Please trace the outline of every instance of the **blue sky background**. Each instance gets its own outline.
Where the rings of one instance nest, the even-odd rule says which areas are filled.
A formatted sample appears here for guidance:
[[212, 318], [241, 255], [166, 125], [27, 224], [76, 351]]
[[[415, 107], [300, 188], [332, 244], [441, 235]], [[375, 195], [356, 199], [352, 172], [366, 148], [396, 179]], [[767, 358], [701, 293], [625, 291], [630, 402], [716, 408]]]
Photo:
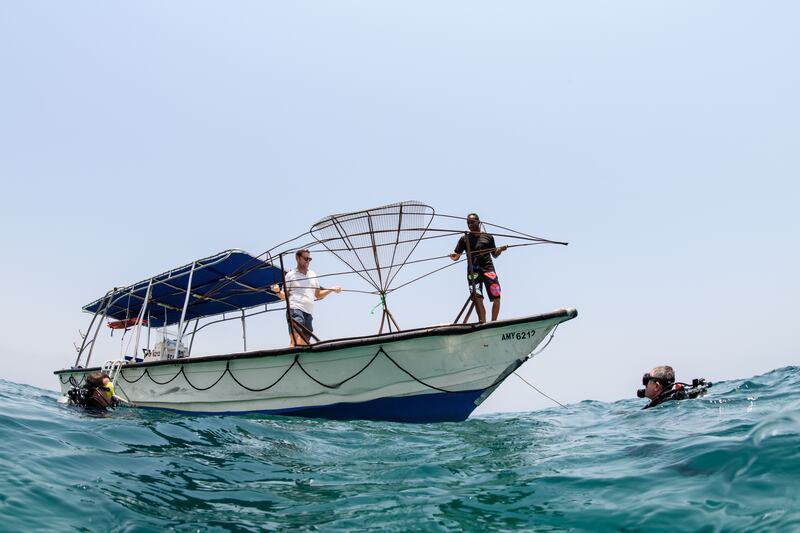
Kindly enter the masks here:
[[[484, 220], [569, 243], [569, 247], [514, 248], [496, 262], [504, 290], [502, 317], [510, 318], [573, 305], [581, 316], [561, 328], [551, 346], [519, 373], [562, 402], [630, 397], [644, 372], [656, 364], [672, 363], [680, 379], [745, 377], [798, 362], [800, 273], [800, 102], [800, 4], [793, 2], [193, 2], [8, 1], [0, 3], [0, 176], [2, 180], [2, 285], [0, 378], [56, 389], [53, 371], [74, 362], [72, 343], [90, 319], [79, 308], [109, 290], [235, 246], [257, 253], [303, 231], [324, 215], [410, 199], [423, 201], [448, 214], [480, 213]], [[465, 297], [462, 271], [455, 267], [399, 296], [393, 309], [404, 328], [451, 321]], [[316, 323], [322, 338], [377, 331], [374, 299], [351, 293], [333, 296], [318, 305]], [[479, 412], [535, 409], [550, 404], [512, 376]], [[285, 327], [276, 314], [248, 328], [252, 348], [284, 345]], [[226, 328], [196, 344], [195, 353], [238, 349], [239, 329]], [[322, 274], [342, 267], [319, 253], [313, 267]], [[107, 340], [109, 353], [120, 350], [117, 337]]]

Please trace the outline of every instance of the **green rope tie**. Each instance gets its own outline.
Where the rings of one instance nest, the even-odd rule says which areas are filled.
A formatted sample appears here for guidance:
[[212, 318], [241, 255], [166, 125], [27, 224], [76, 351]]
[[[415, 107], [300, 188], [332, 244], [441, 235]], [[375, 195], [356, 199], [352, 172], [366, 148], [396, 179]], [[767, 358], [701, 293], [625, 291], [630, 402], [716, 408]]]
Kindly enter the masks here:
[[375, 310], [379, 307], [383, 307], [385, 310], [386, 305], [385, 302], [385, 296], [384, 294], [380, 294], [380, 302], [376, 305], [374, 306], [370, 312], [370, 314], [374, 314]]

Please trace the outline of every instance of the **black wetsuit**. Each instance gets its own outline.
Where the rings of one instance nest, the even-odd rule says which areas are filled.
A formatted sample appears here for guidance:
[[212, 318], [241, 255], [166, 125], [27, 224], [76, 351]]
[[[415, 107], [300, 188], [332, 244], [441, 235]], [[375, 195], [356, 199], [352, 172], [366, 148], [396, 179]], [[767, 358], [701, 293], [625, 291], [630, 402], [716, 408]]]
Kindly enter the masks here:
[[668, 401], [678, 400], [682, 400], [686, 398], [686, 397], [682, 390], [672, 388], [665, 391], [657, 397], [652, 399], [643, 409], [651, 408]]
[[651, 400], [643, 409], [654, 407], [668, 401], [677, 401], [687, 399], [693, 399], [705, 394], [707, 388], [711, 386], [711, 383], [705, 383], [696, 387], [681, 383], [680, 383], [667, 390], [657, 397]]

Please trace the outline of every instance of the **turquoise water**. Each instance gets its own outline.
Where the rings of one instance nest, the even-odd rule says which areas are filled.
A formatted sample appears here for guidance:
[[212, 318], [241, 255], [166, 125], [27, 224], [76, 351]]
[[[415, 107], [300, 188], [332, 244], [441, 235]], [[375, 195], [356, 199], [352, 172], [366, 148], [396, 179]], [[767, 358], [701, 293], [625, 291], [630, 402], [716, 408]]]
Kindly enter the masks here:
[[342, 422], [274, 417], [193, 417], [160, 412], [124, 409], [100, 418], [57, 404], [57, 394], [0, 380], [0, 531], [254, 531], [283, 528], [302, 530], [643, 530], [799, 530], [800, 521], [800, 367], [787, 367], [753, 378], [716, 384], [706, 397], [641, 411], [644, 400], [632, 399], [609, 403], [588, 401], [572, 406], [522, 414], [485, 416], [464, 422], [418, 425], [370, 422]]

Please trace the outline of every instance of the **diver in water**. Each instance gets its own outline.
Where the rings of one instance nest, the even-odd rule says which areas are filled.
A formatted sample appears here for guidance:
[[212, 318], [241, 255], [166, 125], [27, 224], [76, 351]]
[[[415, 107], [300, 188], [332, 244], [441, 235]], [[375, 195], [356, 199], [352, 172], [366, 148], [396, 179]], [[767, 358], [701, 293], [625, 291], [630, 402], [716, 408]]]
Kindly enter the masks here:
[[117, 407], [119, 401], [115, 394], [114, 386], [107, 373], [95, 372], [86, 376], [84, 384], [81, 386], [72, 378], [73, 387], [66, 393], [71, 403], [88, 409], [99, 410], [113, 409]]
[[665, 365], [653, 368], [649, 373], [644, 374], [642, 381], [645, 388], [637, 390], [637, 396], [641, 398], [647, 397], [650, 401], [643, 409], [654, 407], [666, 401], [692, 399], [703, 395], [713, 384], [702, 378], [692, 380], [691, 384], [675, 382], [675, 374], [673, 368]]

